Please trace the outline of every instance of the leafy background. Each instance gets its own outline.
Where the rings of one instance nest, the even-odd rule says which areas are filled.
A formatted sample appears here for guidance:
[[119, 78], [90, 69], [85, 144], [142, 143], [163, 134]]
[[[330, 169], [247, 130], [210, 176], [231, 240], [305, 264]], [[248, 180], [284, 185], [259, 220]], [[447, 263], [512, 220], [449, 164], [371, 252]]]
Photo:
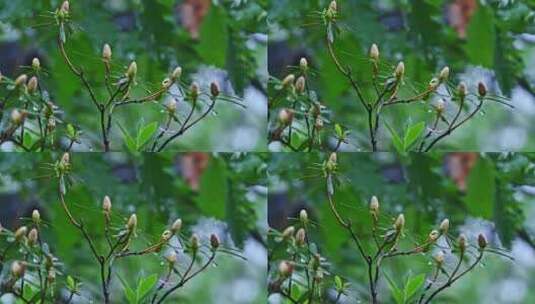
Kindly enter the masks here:
[[[438, 299], [436, 303], [531, 303], [535, 298], [533, 290], [535, 274], [535, 227], [532, 219], [535, 214], [535, 154], [498, 154], [456, 153], [447, 154], [435, 152], [402, 156], [389, 153], [338, 153], [340, 183], [335, 197], [341, 213], [352, 220], [355, 230], [371, 245], [370, 233], [371, 221], [368, 208], [368, 202], [372, 195], [378, 196], [382, 215], [394, 219], [398, 213], [405, 213], [409, 241], [422, 239], [446, 217], [450, 219], [453, 236], [464, 232], [468, 237], [473, 244], [478, 233], [485, 232], [492, 246], [505, 248], [511, 251], [514, 262], [501, 257], [490, 255], [485, 258], [484, 265], [462, 279]], [[320, 167], [327, 155], [319, 154], [276, 153], [272, 155], [269, 168], [268, 222], [270, 227], [281, 230], [294, 222], [302, 208], [306, 209], [315, 224], [309, 237], [318, 245], [320, 254], [332, 263], [332, 271], [349, 280], [351, 284], [350, 298], [346, 298], [344, 303], [355, 303], [356, 299], [367, 301], [366, 287], [367, 270], [345, 230], [339, 226], [329, 209], [325, 192], [326, 188]], [[386, 267], [388, 276], [399, 286], [403, 285], [408, 276], [428, 272], [431, 260], [422, 255], [410, 258], [390, 261]], [[380, 298], [385, 303], [392, 301], [386, 280], [379, 284]], [[278, 298], [272, 297], [269, 303], [279, 303]]]
[[[130, 60], [136, 60], [139, 68], [140, 86], [144, 88], [158, 86], [166, 75], [177, 65], [182, 66], [186, 80], [196, 80], [205, 90], [212, 80], [218, 80], [224, 93], [243, 97], [248, 108], [244, 110], [227, 103], [216, 107], [217, 116], [213, 116], [184, 136], [179, 143], [173, 146], [173, 150], [218, 151], [236, 151], [265, 150], [265, 122], [266, 102], [265, 91], [267, 55], [267, 40], [265, 25], [265, 1], [234, 0], [230, 1], [194, 0], [123, 0], [101, 1], [70, 1], [75, 33], [67, 44], [67, 50], [72, 56], [75, 63], [84, 65], [88, 78], [95, 82], [103, 83], [103, 67], [100, 57], [103, 44], [108, 42], [112, 47], [117, 70], [125, 69]], [[63, 1], [55, 0], [35, 1], [31, 0], [11, 1], [1, 0], [0, 5], [0, 69], [3, 74], [13, 77], [21, 72], [20, 67], [30, 65], [33, 57], [38, 56], [48, 74], [45, 84], [52, 94], [51, 99], [66, 111], [64, 115], [85, 131], [85, 144], [75, 148], [85, 150], [93, 149], [87, 142], [99, 138], [97, 113], [78, 80], [73, 77], [58, 52], [55, 37], [58, 30], [49, 16]], [[156, 105], [132, 108], [120, 114], [119, 123], [133, 135], [143, 125], [165, 118]], [[119, 129], [115, 125], [114, 150], [124, 150]], [[195, 14], [183, 11], [190, 7]]]
[[[341, 32], [336, 41], [339, 55], [345, 64], [351, 66], [357, 80], [364, 84], [365, 92], [371, 92], [370, 78], [364, 71], [370, 70], [367, 52], [372, 43], [378, 44], [382, 59], [393, 62], [404, 60], [406, 68], [406, 77], [411, 85], [426, 86], [430, 79], [445, 65], [449, 66], [455, 79], [465, 81], [473, 92], [479, 80], [485, 82], [493, 94], [510, 97], [514, 110], [492, 103], [485, 107], [485, 115], [479, 115], [469, 123], [458, 130], [437, 148], [441, 150], [453, 149], [464, 151], [531, 151], [535, 146], [533, 137], [534, 127], [530, 122], [535, 114], [535, 75], [532, 68], [535, 62], [534, 34], [535, 2], [531, 0], [522, 1], [434, 0], [399, 1], [385, 0], [373, 1], [339, 0], [339, 25]], [[350, 145], [342, 146], [346, 150], [369, 150], [366, 140], [366, 115], [355, 98], [347, 82], [336, 70], [329, 57], [325, 44], [325, 31], [318, 14], [331, 2], [326, 0], [297, 1], [274, 0], [269, 10], [269, 71], [272, 76], [282, 78], [291, 70], [288, 66], [298, 66], [300, 57], [306, 57], [315, 74], [309, 81], [323, 104], [332, 111], [332, 119], [353, 131]], [[396, 107], [394, 111], [386, 111], [386, 121], [399, 130], [431, 116], [421, 102], [411, 105]], [[379, 134], [383, 141], [379, 146], [381, 150], [392, 151], [388, 130], [383, 127]], [[276, 145], [270, 150], [279, 150]], [[413, 121], [405, 120], [408, 115]]]
[[[201, 237], [216, 233], [221, 236], [223, 244], [239, 249], [248, 261], [226, 255], [218, 257], [216, 268], [211, 268], [191, 281], [168, 302], [178, 301], [185, 303], [265, 303], [265, 264], [266, 256], [263, 236], [266, 232], [266, 169], [264, 156], [251, 154], [175, 154], [167, 153], [132, 155], [117, 153], [104, 154], [88, 153], [72, 154], [73, 171], [70, 190], [66, 199], [71, 204], [76, 217], [85, 219], [86, 227], [96, 227], [89, 232], [100, 243], [105, 242], [102, 227], [101, 203], [104, 195], [109, 195], [112, 201], [114, 214], [122, 216], [126, 220], [131, 212], [137, 213], [140, 231], [138, 245], [158, 238], [164, 229], [177, 218], [183, 218], [185, 231], [198, 233]], [[18, 227], [27, 220], [34, 208], [39, 209], [45, 222], [44, 237], [49, 243], [52, 253], [62, 261], [66, 272], [81, 281], [83, 298], [75, 299], [77, 304], [100, 300], [94, 296], [99, 293], [99, 274], [93, 258], [79, 232], [69, 224], [60, 206], [57, 194], [57, 183], [49, 166], [61, 155], [44, 153], [31, 155], [27, 154], [5, 153], [0, 155], [0, 221], [5, 228]], [[112, 288], [113, 299], [119, 303], [124, 292], [117, 275], [125, 279], [130, 286], [136, 286], [137, 280], [162, 271], [165, 267], [157, 256], [145, 256], [140, 259], [128, 259], [118, 265]], [[0, 303], [11, 303], [6, 299], [0, 298]]]

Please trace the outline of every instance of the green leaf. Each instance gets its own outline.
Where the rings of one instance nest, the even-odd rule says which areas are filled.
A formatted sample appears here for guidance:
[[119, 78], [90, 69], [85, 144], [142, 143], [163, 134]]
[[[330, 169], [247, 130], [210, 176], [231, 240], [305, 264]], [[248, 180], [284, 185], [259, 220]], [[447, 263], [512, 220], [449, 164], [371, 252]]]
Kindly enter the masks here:
[[403, 150], [407, 152], [410, 148], [416, 141], [420, 136], [424, 130], [425, 128], [425, 122], [420, 122], [408, 127], [405, 133], [403, 144]]
[[153, 274], [146, 278], [141, 280], [139, 284], [136, 292], [137, 294], [137, 300], [140, 301], [146, 296], [155, 285], [157, 283], [158, 279], [158, 278], [157, 274]]
[[146, 125], [139, 130], [137, 135], [136, 142], [136, 150], [140, 150], [150, 139], [156, 131], [158, 127], [158, 123], [157, 122], [153, 122]]
[[387, 123], [385, 123], [386, 126], [390, 133], [392, 137], [392, 142], [394, 146], [398, 153], [403, 153], [404, 151], [404, 147], [403, 143], [401, 139], [394, 129]]
[[385, 273], [385, 278], [386, 278], [391, 292], [393, 297], [397, 304], [404, 304], [404, 292], [399, 288], [397, 286], [393, 280]]
[[404, 298], [405, 302], [408, 302], [414, 295], [423, 285], [425, 281], [425, 274], [421, 274], [411, 277], [409, 277], [406, 283], [404, 290]]
[[343, 282], [341, 278], [337, 275], [336, 275], [334, 279], [335, 283], [335, 286], [337, 290], [342, 290], [343, 288]]
[[72, 276], [68, 275], [66, 280], [68, 289], [72, 291], [73, 291], [77, 288], [76, 287], [75, 281]]
[[495, 29], [495, 22], [493, 13], [490, 7], [482, 5], [479, 5], [477, 10], [471, 20], [467, 30], [467, 42], [465, 48], [466, 52], [471, 63], [489, 68], [493, 68], [494, 64], [496, 44]]
[[496, 190], [496, 172], [493, 164], [487, 158], [480, 158], [469, 174], [467, 186], [467, 193], [464, 201], [472, 216], [479, 216], [488, 219], [492, 219], [495, 204], [494, 197]]
[[67, 134], [70, 138], [74, 138], [76, 135], [76, 131], [73, 125], [71, 124], [67, 124]]
[[227, 22], [227, 16], [224, 10], [220, 7], [216, 5], [211, 5], [208, 15], [205, 17], [200, 29], [200, 41], [196, 49], [199, 54], [205, 63], [214, 65], [220, 67], [224, 67], [226, 62], [228, 45], [228, 38], [229, 36]]
[[123, 139], [125, 143], [126, 146], [130, 152], [134, 152], [137, 151], [136, 141], [135, 141], [133, 137], [129, 135], [129, 134], [120, 123], [118, 125], [120, 129], [123, 134]]
[[137, 297], [137, 295], [124, 279], [120, 276], [118, 276], [121, 283], [123, 285], [124, 291], [125, 296], [130, 304], [138, 304]]

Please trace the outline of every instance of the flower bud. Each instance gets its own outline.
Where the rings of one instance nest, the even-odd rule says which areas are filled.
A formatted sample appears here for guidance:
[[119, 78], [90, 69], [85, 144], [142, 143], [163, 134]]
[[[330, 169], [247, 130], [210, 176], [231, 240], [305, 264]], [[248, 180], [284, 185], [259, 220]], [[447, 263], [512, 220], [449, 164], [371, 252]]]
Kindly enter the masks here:
[[317, 117], [315, 120], [315, 122], [314, 126], [316, 130], [321, 130], [323, 128], [324, 124], [323, 119], [321, 117]]
[[102, 208], [105, 213], [109, 214], [111, 212], [112, 206], [111, 199], [106, 195], [103, 200], [102, 204]]
[[26, 112], [24, 111], [19, 111], [18, 109], [14, 109], [11, 113], [11, 121], [13, 124], [18, 126], [19, 125], [23, 122], [26, 116]]
[[302, 228], [301, 228], [297, 231], [296, 236], [296, 244], [299, 246], [303, 246], [305, 243], [306, 237], [306, 233], [304, 229]]
[[216, 250], [220, 245], [220, 241], [217, 235], [215, 234], [211, 234], [210, 238], [210, 242], [212, 249], [212, 250]]
[[394, 225], [395, 229], [399, 232], [404, 228], [405, 222], [404, 214], [399, 214], [399, 215], [396, 220]]
[[371, 200], [370, 201], [369, 208], [371, 213], [377, 215], [377, 214], [379, 210], [379, 202], [376, 196], [372, 196]]
[[190, 244], [191, 248], [195, 253], [198, 250], [199, 246], [199, 239], [197, 235], [195, 234], [193, 234], [190, 239]]
[[439, 238], [440, 234], [437, 230], [433, 230], [429, 233], [428, 238], [428, 239], [430, 242], [434, 242]]
[[439, 227], [441, 234], [442, 234], [446, 235], [448, 232], [450, 224], [449, 219], [444, 219], [441, 223]]
[[195, 100], [198, 98], [200, 90], [199, 91], [199, 87], [197, 83], [193, 82], [190, 86], [190, 91], [191, 97], [194, 101]]
[[70, 6], [69, 1], [64, 1], [61, 6], [60, 8], [60, 12], [65, 13], [63, 14], [68, 14], [70, 10]]
[[171, 231], [175, 234], [179, 233], [181, 229], [182, 225], [182, 220], [180, 219], [178, 219], [174, 221], [171, 227]]
[[161, 237], [161, 241], [164, 242], [168, 242], [171, 238], [173, 235], [173, 234], [170, 230], [166, 230], [162, 233]]
[[1, 72], [0, 70], [0, 83], [2, 81], [3, 77], [2, 73]]
[[438, 267], [439, 265], [439, 267], [443, 264], [444, 260], [444, 253], [443, 255], [442, 251], [440, 251], [434, 255], [433, 258], [435, 261]]
[[39, 211], [36, 209], [34, 209], [32, 213], [32, 219], [35, 224], [38, 225], [40, 224], [41, 219]]
[[28, 80], [28, 76], [25, 74], [21, 74], [23, 75], [18, 76], [15, 81], [15, 86], [18, 87], [26, 84], [27, 80]]
[[169, 78], [165, 78], [162, 82], [162, 88], [167, 89], [169, 89], [173, 83], [171, 79]]
[[461, 234], [458, 239], [458, 245], [462, 254], [465, 250], [467, 245], [467, 240], [465, 235], [463, 234]]
[[216, 97], [220, 94], [220, 90], [219, 86], [217, 82], [212, 82], [210, 85], [210, 90], [212, 97]]
[[37, 77], [33, 76], [29, 81], [27, 85], [27, 89], [29, 94], [33, 94], [37, 89], [38, 85], [38, 82]]
[[337, 12], [337, 2], [334, 0], [330, 2], [329, 9], [330, 10], [333, 12]]
[[171, 75], [171, 78], [173, 81], [177, 81], [181, 76], [182, 72], [182, 68], [180, 67], [176, 67], [173, 71]]
[[295, 80], [295, 75], [293, 74], [289, 74], [283, 79], [282, 84], [283, 87], [287, 87], [293, 84]]
[[294, 235], [295, 231], [295, 227], [293, 226], [289, 226], [283, 231], [282, 236], [284, 239], [288, 239], [292, 237]]
[[137, 225], [137, 216], [136, 214], [132, 214], [128, 220], [127, 225], [127, 229], [130, 231], [134, 231], [136, 229]]
[[431, 91], [435, 91], [438, 86], [440, 83], [439, 79], [435, 78], [432, 78], [429, 83], [428, 86], [428, 90]]
[[488, 243], [486, 238], [483, 234], [479, 234], [478, 237], [478, 244], [480, 249], [484, 249], [487, 245]]
[[332, 152], [329, 157], [328, 161], [333, 164], [337, 164], [337, 154], [334, 152]]
[[131, 80], [135, 79], [135, 78], [137, 74], [137, 64], [134, 60], [129, 66], [126, 73], [126, 76]]
[[48, 283], [53, 283], [55, 281], [56, 277], [56, 272], [54, 268], [50, 268], [52, 269], [48, 270], [47, 279]]
[[301, 71], [306, 72], [308, 68], [308, 62], [306, 58], [302, 57], [300, 60], [300, 67]]
[[395, 69], [395, 76], [399, 81], [403, 76], [405, 71], [405, 67], [403, 61], [399, 62]]
[[297, 80], [295, 84], [296, 90], [299, 93], [303, 93], [305, 91], [306, 81], [304, 77], [302, 76], [300, 76]]
[[112, 53], [111, 47], [108, 43], [104, 44], [102, 51], [102, 57], [105, 62], [107, 62], [111, 61]]
[[280, 110], [278, 117], [280, 123], [284, 126], [290, 125], [293, 119], [293, 111], [285, 108], [285, 109]]
[[37, 58], [33, 58], [32, 63], [32, 68], [35, 70], [39, 70], [40, 68], [40, 60]]
[[467, 90], [466, 84], [463, 82], [461, 82], [458, 86], [457, 91], [458, 89], [458, 93], [461, 98], [464, 98], [466, 96]]
[[290, 276], [293, 272], [294, 267], [292, 263], [287, 261], [283, 261], [279, 264], [279, 268], [278, 266], [279, 273], [282, 278], [286, 278]]
[[62, 156], [61, 160], [60, 161], [60, 166], [65, 169], [69, 167], [70, 165], [70, 154], [67, 152], [65, 152]]
[[28, 230], [26, 226], [21, 226], [21, 227], [17, 229], [15, 233], [15, 237], [16, 241], [21, 241], [26, 235]]
[[444, 82], [448, 80], [450, 72], [450, 70], [448, 66], [446, 66], [440, 71], [439, 76], [439, 80], [440, 82]]
[[482, 82], [479, 82], [478, 85], [478, 92], [481, 97], [485, 97], [487, 93], [487, 89], [486, 85]]
[[50, 133], [51, 132], [55, 129], [56, 125], [56, 121], [55, 116], [54, 118], [53, 116], [49, 118], [47, 122], [47, 129]]
[[444, 111], [445, 107], [445, 103], [443, 99], [441, 98], [437, 100], [435, 108], [438, 113], [442, 113]]
[[21, 261], [14, 261], [11, 265], [11, 273], [15, 278], [19, 278], [23, 276], [25, 272], [26, 268], [26, 263]]
[[369, 53], [370, 58], [375, 61], [378, 61], [379, 59], [379, 51], [378, 46], [374, 43], [373, 43], [370, 48]]
[[32, 246], [37, 243], [38, 239], [38, 233], [37, 229], [33, 228], [28, 234], [28, 245], [31, 246]]
[[171, 98], [166, 102], [165, 106], [168, 112], [173, 113], [175, 113], [176, 112], [178, 103], [177, 103], [176, 99], [172, 98]]
[[306, 210], [304, 209], [302, 209], [299, 214], [300, 220], [303, 224], [309, 223], [308, 222], [308, 215]]
[[168, 263], [172, 265], [176, 263], [177, 259], [177, 254], [173, 251], [171, 252], [167, 255], [165, 257], [168, 262]]

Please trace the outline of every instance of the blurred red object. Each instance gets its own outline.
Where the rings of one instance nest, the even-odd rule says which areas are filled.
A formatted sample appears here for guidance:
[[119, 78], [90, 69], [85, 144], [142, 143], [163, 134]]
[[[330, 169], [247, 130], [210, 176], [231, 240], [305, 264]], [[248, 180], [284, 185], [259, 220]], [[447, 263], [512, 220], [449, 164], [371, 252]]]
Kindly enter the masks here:
[[179, 7], [182, 24], [188, 31], [193, 39], [199, 39], [199, 30], [203, 20], [211, 5], [211, 0], [187, 0]]
[[467, 178], [469, 175], [471, 170], [476, 163], [479, 157], [478, 153], [468, 152], [461, 152], [459, 153], [451, 153], [447, 155], [446, 160], [446, 165], [447, 171], [449, 175], [453, 180], [459, 189], [459, 190], [464, 191], [466, 190]]
[[208, 164], [210, 158], [209, 154], [205, 153], [198, 152], [194, 152], [183, 155], [180, 160], [182, 170], [182, 174], [184, 178], [190, 187], [195, 191], [199, 190], [200, 182], [200, 178], [203, 172], [206, 168]]
[[449, 24], [455, 29], [458, 34], [459, 38], [466, 38], [466, 30], [472, 16], [477, 8], [477, 0], [456, 0], [448, 6], [447, 15]]

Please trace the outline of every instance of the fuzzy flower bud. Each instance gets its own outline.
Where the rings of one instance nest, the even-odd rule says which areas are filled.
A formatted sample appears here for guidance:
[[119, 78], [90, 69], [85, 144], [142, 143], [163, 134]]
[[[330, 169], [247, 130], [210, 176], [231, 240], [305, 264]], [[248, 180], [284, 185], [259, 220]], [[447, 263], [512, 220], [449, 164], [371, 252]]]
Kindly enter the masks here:
[[21, 227], [17, 229], [15, 233], [15, 237], [16, 241], [20, 241], [24, 238], [27, 233], [28, 230], [26, 226], [21, 226]]
[[65, 169], [67, 169], [70, 165], [70, 154], [67, 152], [65, 152], [62, 156], [60, 162], [60, 166]]
[[176, 263], [177, 259], [177, 254], [173, 251], [171, 252], [167, 255], [165, 257], [168, 262], [168, 263], [172, 265]]
[[405, 223], [405, 219], [404, 214], [399, 214], [399, 215], [396, 220], [394, 225], [395, 229], [399, 232], [400, 231], [404, 228]]
[[306, 81], [304, 77], [302, 76], [300, 76], [297, 80], [295, 84], [296, 90], [299, 93], [303, 93], [305, 91]]
[[294, 235], [295, 231], [295, 227], [293, 226], [289, 226], [283, 231], [282, 236], [284, 239], [288, 239], [292, 237]]
[[284, 126], [290, 125], [293, 119], [293, 111], [289, 109], [283, 109], [281, 110], [280, 111], [278, 117], [280, 123]]
[[371, 213], [377, 215], [377, 214], [379, 210], [379, 202], [376, 196], [372, 196], [371, 200], [370, 201], [369, 208]]
[[175, 113], [176, 112], [178, 103], [177, 103], [176, 99], [172, 98], [170, 98], [165, 104], [165, 106], [168, 112], [173, 113]]
[[60, 9], [61, 12], [65, 14], [68, 14], [70, 10], [70, 6], [69, 1], [64, 1], [61, 6]]
[[127, 70], [126, 75], [130, 80], [136, 79], [135, 78], [137, 74], [137, 64], [134, 60], [133, 62], [131, 62]]
[[300, 60], [300, 69], [304, 72], [306, 72], [308, 68], [308, 62], [306, 58], [302, 57]]
[[478, 92], [481, 97], [485, 97], [487, 93], [487, 89], [486, 85], [482, 82], [479, 82], [478, 85]]
[[210, 85], [210, 90], [212, 97], [216, 97], [219, 96], [220, 92], [220, 90], [219, 86], [217, 82], [212, 82]]
[[379, 51], [378, 46], [374, 43], [373, 43], [370, 48], [369, 53], [370, 58], [375, 61], [379, 60]]
[[32, 63], [32, 68], [35, 70], [39, 70], [40, 68], [40, 60], [37, 58], [33, 58]]
[[440, 267], [443, 264], [444, 260], [444, 255], [440, 250], [438, 253], [433, 256], [433, 258], [438, 266]]
[[21, 74], [23, 75], [18, 76], [15, 81], [15, 86], [17, 87], [21, 87], [19, 86], [25, 85], [28, 79], [28, 76], [25, 74]]
[[443, 99], [441, 98], [439, 99], [438, 99], [436, 103], [435, 108], [438, 113], [442, 113], [444, 111], [445, 107], [445, 103]]
[[137, 216], [136, 214], [132, 214], [128, 220], [127, 223], [127, 229], [130, 231], [134, 231], [136, 229], [137, 225]]
[[176, 81], [181, 78], [182, 72], [182, 68], [180, 67], [176, 67], [173, 71], [171, 75], [171, 79], [174, 81]]
[[198, 250], [199, 246], [199, 239], [197, 235], [195, 234], [193, 234], [190, 239], [190, 243], [192, 251], [196, 252]]
[[283, 87], [287, 87], [293, 84], [295, 80], [295, 75], [293, 74], [289, 74], [283, 79], [282, 84]]
[[440, 71], [439, 76], [439, 80], [440, 82], [444, 82], [448, 80], [450, 72], [450, 70], [448, 66], [446, 66]]
[[402, 62], [399, 62], [395, 69], [395, 76], [398, 80], [402, 78], [404, 76], [405, 70], [404, 62], [400, 61]]
[[29, 81], [27, 85], [27, 89], [29, 94], [33, 94], [37, 89], [38, 85], [38, 81], [37, 77], [33, 76]]
[[302, 228], [301, 228], [297, 231], [296, 236], [296, 244], [299, 246], [303, 246], [305, 243], [306, 237], [306, 233], [304, 229]]
[[302, 209], [299, 214], [300, 220], [303, 224], [309, 223], [308, 222], [308, 215], [306, 210], [304, 209]]
[[111, 60], [112, 56], [112, 52], [111, 47], [108, 43], [104, 44], [102, 51], [102, 57], [105, 62], [109, 62]]
[[431, 91], [435, 91], [440, 83], [439, 79], [435, 78], [432, 78], [429, 83], [428, 85], [428, 89]]
[[169, 89], [173, 83], [171, 79], [169, 78], [165, 78], [162, 82], [161, 86], [165, 89]]
[[321, 117], [317, 117], [315, 121], [315, 122], [314, 126], [316, 130], [321, 130], [323, 128], [324, 124], [324, 122], [322, 118]]
[[182, 220], [180, 219], [178, 219], [174, 221], [171, 227], [171, 231], [175, 234], [179, 233], [181, 229], [182, 225]]
[[190, 87], [190, 91], [191, 97], [194, 101], [195, 100], [198, 98], [200, 92], [199, 85], [197, 83], [193, 82]]
[[458, 88], [457, 88], [459, 96], [463, 98], [466, 96], [467, 90], [466, 84], [463, 82], [461, 82], [458, 86]]
[[444, 219], [441, 223], [439, 227], [441, 234], [447, 234], [449, 229], [450, 224], [449, 219]]
[[211, 234], [210, 238], [210, 242], [212, 249], [212, 250], [216, 250], [220, 245], [220, 241], [217, 235], [215, 234]]
[[56, 277], [56, 270], [54, 268], [50, 268], [52, 269], [48, 270], [47, 279], [48, 283], [53, 283], [55, 281]]
[[25, 262], [18, 261], [14, 261], [11, 265], [11, 273], [15, 278], [19, 278], [23, 276], [25, 272], [26, 268], [26, 266]]
[[38, 239], [38, 233], [37, 229], [33, 228], [33, 230], [32, 228], [28, 234], [28, 245], [31, 246], [32, 246], [37, 243]]
[[462, 254], [465, 250], [467, 245], [467, 240], [465, 235], [463, 234], [461, 234], [458, 239], [458, 245]]
[[40, 213], [37, 209], [34, 209], [32, 213], [32, 218], [33, 222], [37, 225], [39, 225], [41, 220]]
[[429, 233], [428, 238], [428, 239], [430, 242], [434, 242], [439, 238], [440, 234], [437, 230], [433, 230]]
[[334, 0], [330, 2], [329, 9], [330, 10], [333, 12], [337, 12], [337, 2]]
[[105, 213], [109, 214], [111, 212], [112, 206], [111, 199], [106, 195], [103, 200], [102, 204], [102, 208]]
[[287, 261], [282, 261], [279, 265], [278, 269], [281, 277], [286, 278], [290, 276], [293, 272], [294, 267], [292, 263]]
[[488, 243], [486, 238], [483, 234], [479, 234], [478, 237], [478, 244], [480, 249], [484, 249], [487, 245]]
[[165, 230], [162, 234], [160, 239], [161, 239], [162, 242], [166, 242], [170, 240], [173, 235], [173, 233], [169, 230]]

